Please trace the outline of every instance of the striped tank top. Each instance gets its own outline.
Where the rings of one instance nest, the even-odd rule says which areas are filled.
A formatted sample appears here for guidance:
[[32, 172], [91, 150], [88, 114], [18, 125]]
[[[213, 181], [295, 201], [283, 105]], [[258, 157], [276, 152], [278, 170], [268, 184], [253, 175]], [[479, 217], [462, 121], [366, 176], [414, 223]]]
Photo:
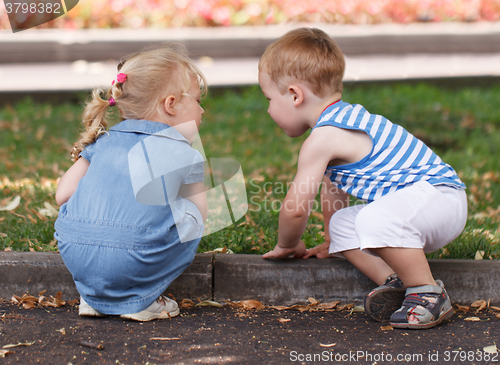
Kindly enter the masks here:
[[459, 189], [465, 189], [465, 184], [461, 181], [452, 167], [441, 160], [430, 148], [399, 125], [394, 124], [382, 116], [369, 114], [362, 105], [353, 105], [340, 101], [326, 108], [322, 113], [313, 129], [324, 126], [333, 126], [346, 129], [365, 131], [372, 139], [372, 151], [360, 161], [345, 165], [328, 167], [325, 173], [337, 187], [363, 201], [371, 202], [389, 193], [410, 185], [418, 181], [427, 181], [433, 185], [444, 185]]

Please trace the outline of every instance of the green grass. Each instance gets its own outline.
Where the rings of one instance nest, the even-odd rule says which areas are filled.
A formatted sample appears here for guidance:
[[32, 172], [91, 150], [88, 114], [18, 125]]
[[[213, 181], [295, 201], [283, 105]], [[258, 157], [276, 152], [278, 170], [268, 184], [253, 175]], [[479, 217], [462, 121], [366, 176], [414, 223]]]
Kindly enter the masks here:
[[[364, 84], [346, 85], [343, 100], [362, 104], [372, 113], [378, 113], [403, 126], [433, 148], [443, 159], [454, 167], [468, 187], [469, 217], [464, 233], [452, 243], [428, 257], [474, 259], [479, 252], [485, 259], [498, 259], [500, 254], [500, 232], [498, 228], [500, 217], [500, 168], [499, 164], [500, 128], [500, 110], [496, 104], [500, 98], [500, 86], [447, 86], [421, 83], [401, 84]], [[240, 162], [246, 179], [250, 210], [237, 224], [202, 239], [199, 252], [226, 247], [237, 253], [263, 253], [273, 248], [277, 238], [279, 208], [286, 193], [286, 185], [295, 175], [298, 151], [306, 135], [292, 140], [277, 127], [267, 114], [267, 101], [256, 86], [235, 90], [220, 90], [210, 93], [204, 103], [205, 113], [200, 132], [207, 157], [230, 157]], [[16, 195], [21, 196], [21, 205], [13, 212], [0, 212], [0, 248], [22, 251], [58, 250], [52, 237], [54, 217], [45, 218], [39, 211], [46, 202], [56, 207], [54, 199], [56, 180], [71, 164], [68, 151], [78, 134], [81, 105], [67, 104], [51, 105], [25, 101], [0, 109], [0, 201], [0, 207]], [[311, 219], [302, 239], [311, 247], [322, 242], [322, 220], [315, 214]]]

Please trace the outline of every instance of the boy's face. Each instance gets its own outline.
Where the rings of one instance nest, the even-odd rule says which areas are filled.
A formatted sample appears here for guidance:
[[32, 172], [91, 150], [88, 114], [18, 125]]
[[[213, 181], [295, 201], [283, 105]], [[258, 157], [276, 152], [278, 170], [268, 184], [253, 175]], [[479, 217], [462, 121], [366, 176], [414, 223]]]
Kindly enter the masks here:
[[302, 135], [306, 130], [299, 122], [296, 109], [294, 103], [294, 96], [288, 92], [281, 94], [278, 87], [266, 72], [259, 72], [259, 83], [263, 93], [269, 101], [269, 105], [268, 112], [271, 117], [286, 134], [291, 137], [296, 137]]

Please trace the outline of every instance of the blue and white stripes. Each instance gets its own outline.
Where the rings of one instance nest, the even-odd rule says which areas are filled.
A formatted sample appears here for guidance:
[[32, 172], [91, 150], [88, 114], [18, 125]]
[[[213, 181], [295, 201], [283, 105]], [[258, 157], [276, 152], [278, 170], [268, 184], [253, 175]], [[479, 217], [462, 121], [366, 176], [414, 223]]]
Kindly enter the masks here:
[[400, 126], [392, 123], [382, 116], [369, 114], [361, 105], [353, 105], [340, 101], [330, 106], [323, 112], [314, 128], [325, 126], [333, 126], [346, 129], [361, 130], [370, 135], [373, 144], [371, 153], [360, 161], [346, 165], [328, 167], [326, 173], [334, 184], [343, 190], [359, 199], [370, 202], [382, 196], [424, 179], [433, 185], [444, 185], [459, 189], [465, 189], [465, 186], [451, 166], [445, 163], [427, 146]]

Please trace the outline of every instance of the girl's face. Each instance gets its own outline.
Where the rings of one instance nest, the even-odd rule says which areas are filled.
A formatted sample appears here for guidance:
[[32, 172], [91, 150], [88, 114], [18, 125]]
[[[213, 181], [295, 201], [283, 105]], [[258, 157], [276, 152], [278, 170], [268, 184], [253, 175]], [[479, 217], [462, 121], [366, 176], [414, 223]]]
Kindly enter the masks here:
[[176, 111], [175, 116], [171, 119], [169, 124], [176, 129], [187, 139], [192, 142], [199, 130], [199, 127], [202, 122], [202, 117], [204, 110], [200, 104], [201, 92], [198, 80], [193, 77], [188, 93], [183, 93], [180, 100], [175, 107]]

